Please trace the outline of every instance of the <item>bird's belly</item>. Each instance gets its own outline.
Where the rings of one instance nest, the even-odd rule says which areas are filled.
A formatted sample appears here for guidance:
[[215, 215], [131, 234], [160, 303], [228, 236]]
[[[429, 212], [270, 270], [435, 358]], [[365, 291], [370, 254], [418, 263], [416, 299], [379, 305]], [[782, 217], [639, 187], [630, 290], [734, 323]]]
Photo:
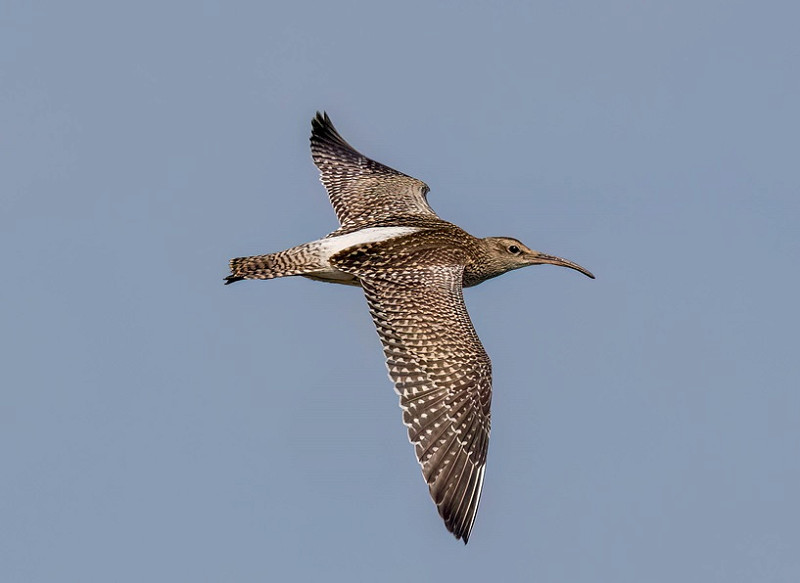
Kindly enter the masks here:
[[311, 273], [303, 274], [303, 277], [313, 280], [339, 284], [356, 286], [360, 287], [360, 282], [354, 275], [343, 272], [333, 268], [317, 271]]

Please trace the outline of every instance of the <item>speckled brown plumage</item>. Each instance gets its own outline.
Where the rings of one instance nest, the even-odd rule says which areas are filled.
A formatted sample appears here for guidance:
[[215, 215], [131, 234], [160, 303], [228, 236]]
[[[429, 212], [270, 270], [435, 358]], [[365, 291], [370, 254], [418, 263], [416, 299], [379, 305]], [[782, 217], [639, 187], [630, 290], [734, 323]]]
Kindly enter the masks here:
[[245, 279], [262, 279], [298, 275], [313, 279], [362, 287], [383, 347], [389, 374], [399, 395], [405, 424], [431, 495], [448, 529], [465, 543], [469, 540], [481, 496], [490, 431], [492, 390], [491, 363], [473, 327], [464, 303], [462, 289], [517, 268], [538, 264], [553, 264], [573, 268], [593, 278], [589, 272], [573, 262], [531, 250], [515, 239], [503, 237], [477, 238], [438, 217], [427, 203], [428, 185], [361, 155], [338, 134], [327, 115], [318, 113], [312, 122], [311, 150], [341, 227], [324, 238], [276, 253], [232, 259], [226, 284]]
[[313, 161], [320, 171], [320, 179], [328, 192], [330, 200], [340, 224], [346, 230], [373, 223], [387, 217], [411, 215], [422, 215], [435, 219], [439, 219], [427, 203], [426, 196], [429, 189], [425, 183], [365, 157], [349, 145], [337, 132], [327, 114], [318, 114], [312, 121], [311, 149]]

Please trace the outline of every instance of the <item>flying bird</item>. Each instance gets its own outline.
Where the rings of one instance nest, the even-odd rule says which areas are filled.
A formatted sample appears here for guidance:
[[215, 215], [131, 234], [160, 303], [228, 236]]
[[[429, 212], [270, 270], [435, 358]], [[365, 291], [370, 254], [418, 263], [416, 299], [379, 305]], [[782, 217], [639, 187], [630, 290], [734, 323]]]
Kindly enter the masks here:
[[291, 276], [362, 287], [382, 344], [389, 375], [399, 396], [403, 420], [433, 500], [449, 532], [468, 543], [481, 496], [489, 442], [492, 392], [491, 362], [474, 329], [465, 306], [462, 290], [521, 267], [546, 264], [568, 267], [594, 279], [590, 271], [566, 259], [535, 251], [512, 237], [477, 238], [437, 216], [427, 202], [428, 185], [362, 155], [340, 136], [326, 113], [317, 113], [312, 121], [311, 152], [341, 227], [325, 237], [280, 252], [232, 259], [226, 284], [246, 279], [268, 279]]

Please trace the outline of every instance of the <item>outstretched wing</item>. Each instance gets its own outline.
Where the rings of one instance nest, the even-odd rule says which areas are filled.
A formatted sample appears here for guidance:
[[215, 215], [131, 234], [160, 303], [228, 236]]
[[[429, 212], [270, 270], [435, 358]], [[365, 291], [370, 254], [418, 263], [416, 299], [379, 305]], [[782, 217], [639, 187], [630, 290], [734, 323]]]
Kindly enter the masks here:
[[362, 250], [346, 250], [332, 260], [338, 268], [359, 276], [375, 324], [383, 345], [390, 376], [400, 397], [403, 418], [434, 502], [448, 529], [458, 538], [468, 541], [475, 519], [482, 490], [490, 430], [491, 378], [491, 363], [470, 321], [462, 295], [462, 266], [442, 264], [425, 267], [408, 266], [383, 270], [371, 265]]
[[436, 216], [426, 201], [426, 193], [430, 190], [425, 183], [363, 156], [345, 141], [336, 130], [327, 114], [318, 112], [312, 121], [311, 148], [313, 161], [320, 171], [320, 179], [327, 190], [332, 205], [342, 227], [371, 224], [385, 218], [422, 215]]

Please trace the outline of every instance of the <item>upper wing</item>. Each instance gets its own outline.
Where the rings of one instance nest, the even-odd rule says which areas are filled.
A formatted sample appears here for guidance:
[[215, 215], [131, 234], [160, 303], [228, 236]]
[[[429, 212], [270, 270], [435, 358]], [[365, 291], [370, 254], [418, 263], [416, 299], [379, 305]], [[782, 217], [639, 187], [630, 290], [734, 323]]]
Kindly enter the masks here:
[[422, 214], [436, 216], [426, 201], [426, 193], [430, 190], [425, 183], [365, 157], [348, 144], [337, 132], [327, 114], [318, 112], [312, 122], [311, 147], [312, 157], [321, 174], [320, 179], [326, 188], [340, 224], [344, 227], [356, 224], [367, 224], [383, 218]]
[[361, 250], [347, 250], [332, 259], [340, 269], [358, 274], [383, 346], [390, 376], [399, 395], [405, 423], [432, 497], [448, 529], [457, 537], [467, 542], [473, 526], [481, 495], [490, 430], [491, 378], [491, 363], [470, 321], [463, 299], [461, 282], [463, 267], [456, 265], [438, 265], [430, 267], [407, 267], [383, 271], [362, 263], [364, 256]]

